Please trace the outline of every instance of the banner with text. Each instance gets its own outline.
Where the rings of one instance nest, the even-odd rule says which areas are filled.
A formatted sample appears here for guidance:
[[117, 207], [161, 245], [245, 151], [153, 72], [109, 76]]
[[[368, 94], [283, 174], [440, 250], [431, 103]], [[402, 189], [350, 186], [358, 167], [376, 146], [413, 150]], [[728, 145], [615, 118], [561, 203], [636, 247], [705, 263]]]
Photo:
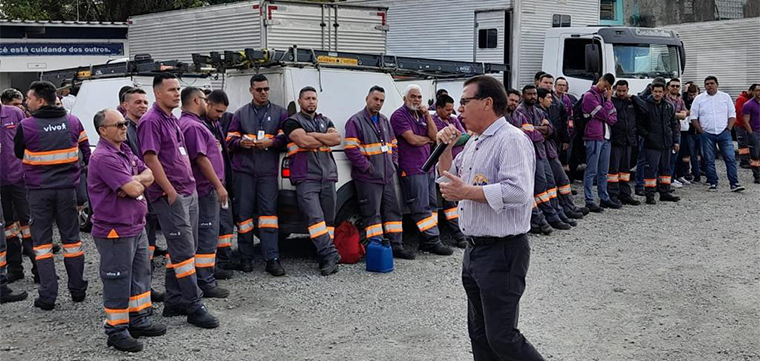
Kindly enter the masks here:
[[124, 55], [124, 45], [121, 43], [0, 43], [0, 56], [101, 56]]

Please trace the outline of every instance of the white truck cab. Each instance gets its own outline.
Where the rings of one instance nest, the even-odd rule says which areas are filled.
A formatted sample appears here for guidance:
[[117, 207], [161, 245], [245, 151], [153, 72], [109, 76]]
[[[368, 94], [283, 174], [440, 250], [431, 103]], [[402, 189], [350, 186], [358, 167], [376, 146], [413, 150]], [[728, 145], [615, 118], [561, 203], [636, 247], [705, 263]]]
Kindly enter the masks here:
[[565, 77], [568, 81], [571, 94], [579, 96], [589, 89], [594, 79], [606, 73], [612, 73], [618, 79], [628, 80], [632, 95], [641, 92], [657, 77], [668, 79], [681, 77], [685, 64], [685, 53], [682, 41], [675, 31], [663, 29], [623, 27], [600, 27], [577, 27], [553, 28], [548, 30], [545, 39], [542, 69], [556, 77]]

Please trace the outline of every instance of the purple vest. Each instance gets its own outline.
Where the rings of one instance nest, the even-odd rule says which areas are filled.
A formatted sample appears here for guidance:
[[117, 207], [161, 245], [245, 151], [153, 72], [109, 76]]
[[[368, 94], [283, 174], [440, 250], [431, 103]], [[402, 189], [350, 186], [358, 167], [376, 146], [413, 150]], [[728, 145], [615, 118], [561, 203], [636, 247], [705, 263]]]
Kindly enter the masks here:
[[[337, 167], [333, 157], [331, 148], [324, 146], [318, 149], [308, 149], [300, 148], [296, 143], [292, 142], [287, 145], [288, 151], [288, 156], [290, 160], [291, 181], [295, 184], [305, 181], [330, 182], [337, 182], [338, 178]], [[332, 121], [318, 113], [313, 120], [306, 115], [300, 112], [289, 118], [298, 121], [306, 133], [315, 132], [322, 133], [326, 133], [329, 125]]]
[[21, 124], [25, 147], [24, 157], [22, 161], [27, 189], [57, 189], [74, 187], [80, 182], [79, 151], [80, 143], [85, 143], [87, 138], [78, 118], [69, 115], [64, 117], [54, 118], [38, 118], [32, 117], [22, 120]]
[[390, 184], [395, 174], [394, 159], [397, 143], [389, 121], [383, 114], [378, 114], [378, 126], [376, 126], [365, 108], [351, 117], [346, 124], [346, 134], [344, 151], [352, 164], [352, 179], [362, 182], [380, 184]]
[[23, 170], [21, 160], [15, 157], [14, 150], [14, 139], [17, 128], [25, 117], [22, 111], [15, 107], [0, 105], [0, 147], [2, 147], [2, 152], [0, 155], [0, 185], [9, 185], [23, 183]]

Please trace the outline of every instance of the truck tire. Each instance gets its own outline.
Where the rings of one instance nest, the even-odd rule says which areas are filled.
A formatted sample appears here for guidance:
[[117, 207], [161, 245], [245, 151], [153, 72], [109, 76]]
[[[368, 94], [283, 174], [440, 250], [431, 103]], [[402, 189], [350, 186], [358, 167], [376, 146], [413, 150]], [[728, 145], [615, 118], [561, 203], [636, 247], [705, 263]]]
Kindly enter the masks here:
[[339, 227], [343, 222], [347, 221], [353, 224], [359, 231], [362, 236], [362, 240], [364, 237], [364, 227], [358, 205], [358, 201], [356, 197], [352, 197], [343, 203], [336, 215], [335, 222], [335, 228]]
[[80, 228], [80, 231], [83, 232], [90, 233], [92, 228], [92, 211], [88, 201], [83, 204], [82, 209], [78, 212], [78, 216]]

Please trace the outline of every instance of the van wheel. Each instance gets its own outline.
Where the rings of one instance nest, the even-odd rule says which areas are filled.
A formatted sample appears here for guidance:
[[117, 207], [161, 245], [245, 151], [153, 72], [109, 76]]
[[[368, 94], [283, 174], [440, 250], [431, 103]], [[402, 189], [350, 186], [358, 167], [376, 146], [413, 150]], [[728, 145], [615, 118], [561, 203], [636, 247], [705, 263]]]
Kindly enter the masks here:
[[335, 220], [335, 226], [338, 227], [344, 222], [347, 221], [353, 224], [359, 231], [362, 239], [364, 239], [364, 227], [359, 210], [357, 198], [353, 197], [343, 204], [337, 214]]
[[87, 232], [87, 233], [91, 232], [92, 226], [92, 212], [90, 207], [89, 202], [85, 202], [82, 207], [82, 209], [78, 211], [78, 218], [81, 232]]

